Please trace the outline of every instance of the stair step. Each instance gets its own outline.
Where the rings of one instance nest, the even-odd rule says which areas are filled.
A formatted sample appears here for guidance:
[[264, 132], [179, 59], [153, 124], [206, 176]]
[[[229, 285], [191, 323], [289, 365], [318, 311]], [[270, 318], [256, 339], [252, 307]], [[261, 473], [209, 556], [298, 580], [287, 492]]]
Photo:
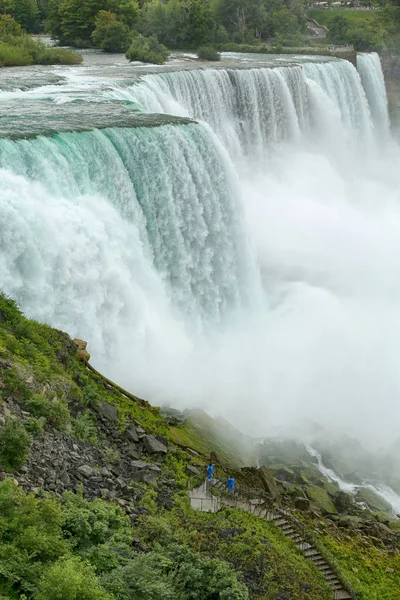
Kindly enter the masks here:
[[342, 589], [343, 590], [339, 590], [334, 593], [334, 600], [351, 600], [352, 597], [346, 590]]
[[310, 558], [314, 560], [315, 557], [322, 557], [321, 554], [315, 549], [313, 548], [304, 553], [306, 558]]
[[301, 542], [296, 544], [297, 547], [302, 550], [307, 550], [311, 548], [311, 545], [307, 542]]
[[279, 527], [284, 524], [287, 524], [288, 522], [285, 518], [279, 517], [281, 518], [274, 519], [274, 523]]

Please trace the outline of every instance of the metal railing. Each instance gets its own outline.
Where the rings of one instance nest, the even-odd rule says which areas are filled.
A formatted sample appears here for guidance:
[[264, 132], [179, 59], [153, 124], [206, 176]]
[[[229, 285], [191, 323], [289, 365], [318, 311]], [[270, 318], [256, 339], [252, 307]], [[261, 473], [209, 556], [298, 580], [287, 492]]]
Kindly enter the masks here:
[[[324, 560], [334, 573], [335, 574], [345, 590], [349, 593], [353, 600], [358, 600], [354, 587], [338, 566], [335, 559], [321, 542], [293, 515], [287, 511], [280, 511], [282, 514], [282, 518], [287, 518], [294, 527], [309, 543], [309, 545], [319, 552]], [[334, 600], [339, 599], [339, 593], [334, 591]]]
[[[326, 563], [353, 600], [358, 600], [354, 587], [338, 566], [334, 558], [320, 541], [290, 512], [282, 509], [268, 510], [265, 500], [260, 498], [255, 498], [254, 490], [247, 489], [248, 494], [243, 494], [243, 490], [236, 490], [234, 494], [224, 493], [220, 485], [221, 496], [214, 496], [209, 493], [211, 487], [207, 480], [204, 484], [205, 492], [208, 498], [192, 496], [190, 499], [200, 503], [200, 511], [206, 511], [205, 509], [209, 507], [212, 509], [207, 512], [217, 512], [223, 506], [244, 510], [256, 516], [261, 516], [264, 510], [265, 514], [261, 517], [269, 521], [284, 519], [288, 521], [299, 534], [300, 540], [296, 542], [297, 546], [300, 550], [314, 549], [318, 551]], [[333, 590], [333, 596], [334, 600], [340, 599], [340, 592]], [[262, 501], [252, 504], [251, 500], [260, 500]]]

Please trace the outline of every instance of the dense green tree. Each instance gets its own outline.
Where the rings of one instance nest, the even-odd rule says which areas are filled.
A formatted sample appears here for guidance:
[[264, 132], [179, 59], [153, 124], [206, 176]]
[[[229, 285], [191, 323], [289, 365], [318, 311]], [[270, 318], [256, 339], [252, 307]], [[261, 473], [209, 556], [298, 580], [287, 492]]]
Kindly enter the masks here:
[[115, 14], [116, 14], [118, 20], [122, 22], [131, 28], [137, 23], [139, 16], [139, 10], [138, 3], [134, 0], [107, 0], [107, 9]]
[[20, 24], [22, 28], [29, 32], [35, 32], [38, 30], [39, 20], [39, 10], [37, 0], [0, 0], [0, 14], [9, 14]]
[[187, 7], [186, 38], [185, 42], [189, 47], [194, 48], [206, 43], [210, 40], [210, 32], [212, 28], [213, 22], [211, 10], [209, 2], [206, 0], [189, 0]]
[[62, 558], [48, 569], [39, 584], [38, 590], [34, 596], [34, 600], [113, 600], [113, 597], [104, 590], [99, 584], [97, 578], [91, 565], [80, 560], [79, 557]]
[[331, 20], [329, 28], [329, 40], [334, 43], [340, 44], [341, 43], [345, 43], [347, 39], [349, 28], [349, 21], [342, 15], [335, 15], [335, 17]]
[[0, 16], [0, 38], [4, 38], [6, 36], [20, 36], [22, 33], [22, 29], [20, 24], [15, 21], [9, 14], [5, 14]]
[[128, 25], [116, 19], [116, 14], [109, 11], [100, 11], [97, 15], [95, 21], [95, 29], [92, 35], [93, 44], [97, 47], [101, 48], [107, 52], [118, 52], [122, 53], [126, 52], [129, 47], [131, 39], [131, 34]]

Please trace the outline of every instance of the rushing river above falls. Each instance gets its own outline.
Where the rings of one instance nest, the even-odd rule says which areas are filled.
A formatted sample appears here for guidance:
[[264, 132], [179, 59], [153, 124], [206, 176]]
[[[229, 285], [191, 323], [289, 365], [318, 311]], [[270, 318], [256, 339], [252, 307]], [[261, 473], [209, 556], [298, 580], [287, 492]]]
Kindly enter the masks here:
[[378, 55], [359, 54], [357, 69], [348, 61], [319, 57], [227, 55], [216, 66], [176, 58], [163, 67], [132, 65], [123, 57], [88, 51], [82, 66], [2, 69], [0, 80], [0, 288], [14, 297], [27, 314], [89, 341], [93, 364], [128, 388], [156, 403], [169, 402], [177, 406], [201, 406], [224, 415], [246, 430], [262, 435], [270, 424], [315, 421], [356, 435], [372, 444], [393, 441], [398, 434], [400, 375], [398, 360], [400, 353], [400, 151], [390, 129], [385, 88]]

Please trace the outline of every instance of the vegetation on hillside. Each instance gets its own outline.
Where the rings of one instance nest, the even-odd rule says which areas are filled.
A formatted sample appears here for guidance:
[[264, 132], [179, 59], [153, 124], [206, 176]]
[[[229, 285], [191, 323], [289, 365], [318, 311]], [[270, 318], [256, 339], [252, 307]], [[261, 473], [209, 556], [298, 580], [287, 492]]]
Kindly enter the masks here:
[[[35, 600], [193, 600], [200, 597], [205, 600], [275, 600], [286, 597], [296, 600], [327, 600], [330, 590], [311, 561], [306, 561], [294, 544], [270, 523], [242, 511], [225, 508], [216, 514], [197, 513], [189, 507], [186, 491], [189, 481], [188, 467], [200, 483], [211, 449], [219, 454], [218, 477], [223, 479], [233, 472], [240, 490], [249, 486], [262, 497], [257, 469], [238, 469], [246, 442], [224, 427], [226, 436], [219, 438], [217, 425], [203, 413], [196, 414], [183, 425], [170, 427], [157, 408], [130, 398], [105, 384], [102, 378], [88, 370], [80, 358], [75, 345], [66, 334], [25, 318], [12, 301], [0, 295], [0, 403], [16, 406], [23, 418], [1, 411], [0, 426], [0, 462], [3, 470], [13, 474], [10, 478], [1, 474], [0, 493], [0, 598]], [[32, 445], [43, 442], [53, 431], [82, 440], [117, 468], [119, 457], [105, 445], [94, 408], [105, 402], [117, 408], [118, 420], [114, 426], [122, 432], [133, 422], [141, 425], [146, 432], [168, 437], [172, 444], [160, 467], [168, 476], [175, 491], [166, 501], [165, 488], [155, 484], [141, 484], [142, 491], [127, 502], [85, 499], [83, 487], [58, 495], [40, 488], [29, 494], [15, 483]], [[392, 554], [379, 538], [380, 531], [393, 542], [398, 532], [385, 516], [380, 519], [373, 515], [366, 522], [357, 516], [357, 527], [337, 528], [332, 519], [345, 522], [343, 516], [331, 514], [334, 510], [322, 488], [312, 487], [314, 474], [307, 474], [306, 488], [314, 491], [309, 495], [317, 509], [330, 513], [330, 519], [305, 517], [308, 528], [321, 540], [356, 588], [363, 600], [395, 600], [400, 594], [398, 554]], [[363, 534], [363, 527], [372, 528], [373, 537]], [[135, 508], [137, 517], [130, 519], [129, 505]], [[293, 490], [296, 495], [303, 493], [297, 483]], [[304, 480], [305, 467], [302, 463], [299, 473]], [[276, 462], [270, 447], [267, 454]], [[287, 499], [293, 494], [289, 485]]]
[[393, 4], [388, 4], [384, 10], [313, 10], [308, 11], [308, 15], [329, 29], [328, 42], [332, 44], [353, 44], [356, 51], [381, 51], [386, 50], [397, 53], [400, 49], [400, 10]]

